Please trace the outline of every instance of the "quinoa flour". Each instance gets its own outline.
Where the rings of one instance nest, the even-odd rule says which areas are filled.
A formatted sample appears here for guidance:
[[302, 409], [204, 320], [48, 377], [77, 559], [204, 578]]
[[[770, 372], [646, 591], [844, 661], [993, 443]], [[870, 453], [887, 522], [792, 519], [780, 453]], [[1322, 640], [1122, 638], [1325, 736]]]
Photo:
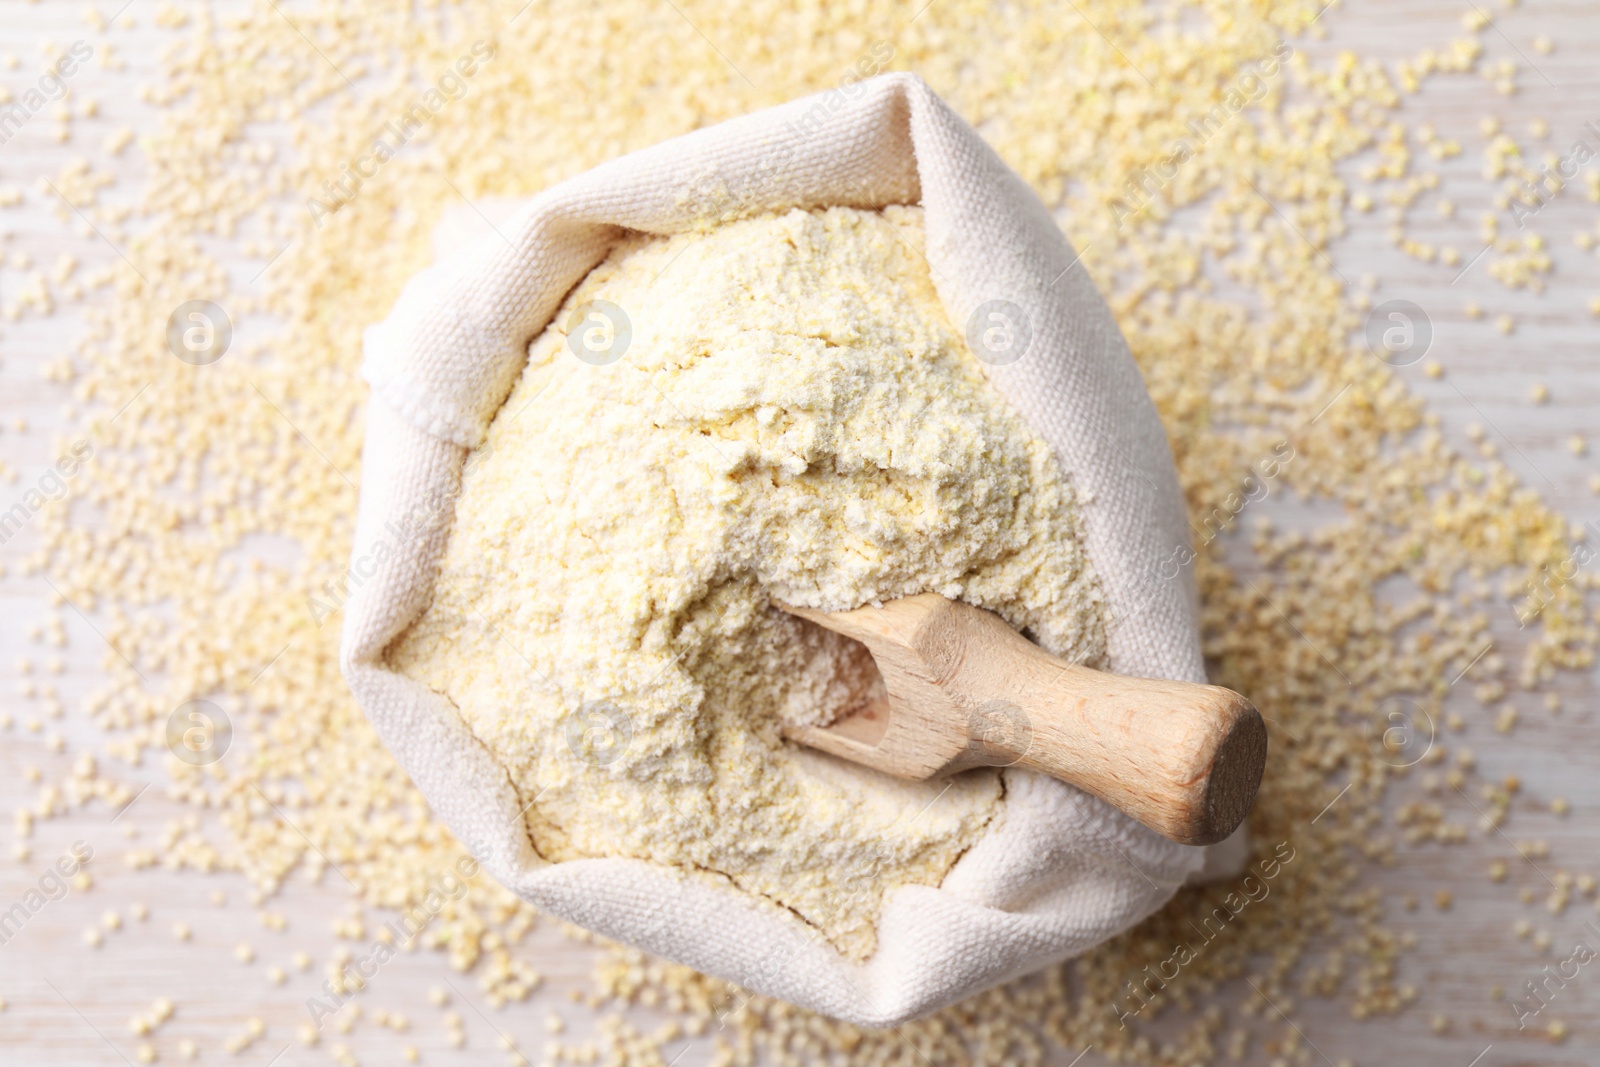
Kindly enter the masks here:
[[[1098, 666], [1106, 653], [1098, 583], [1081, 547], [1073, 490], [1046, 442], [994, 390], [941, 306], [923, 257], [921, 209], [895, 206], [880, 212], [837, 207], [750, 218], [694, 234], [626, 239], [577, 288], [529, 352], [528, 365], [470, 465], [432, 605], [389, 651], [391, 666], [447, 696], [513, 777], [533, 847], [547, 861], [626, 855], [725, 880], [804, 918], [851, 958], [870, 956], [883, 893], [901, 883], [937, 884], [1000, 810], [1001, 777], [987, 770], [932, 782], [902, 782], [785, 742], [781, 724], [825, 721], [846, 706], [873, 672], [860, 647], [780, 612], [773, 600], [833, 611], [930, 590], [993, 610], [1057, 656]], [[600, 366], [575, 358], [567, 333], [575, 310], [598, 300], [622, 309], [632, 330], [610, 334], [620, 358]]]

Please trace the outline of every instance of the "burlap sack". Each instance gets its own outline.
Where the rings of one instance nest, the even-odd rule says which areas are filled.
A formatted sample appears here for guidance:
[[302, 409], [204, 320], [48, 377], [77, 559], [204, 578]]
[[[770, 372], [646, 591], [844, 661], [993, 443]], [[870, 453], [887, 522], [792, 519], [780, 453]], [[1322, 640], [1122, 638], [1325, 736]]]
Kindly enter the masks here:
[[670, 235], [714, 219], [804, 206], [922, 204], [929, 260], [950, 319], [979, 345], [990, 324], [1009, 328], [1011, 346], [986, 368], [991, 380], [1052, 446], [1081, 493], [1087, 545], [1110, 605], [1109, 661], [1121, 674], [1203, 681], [1184, 507], [1164, 432], [1114, 320], [1046, 208], [975, 132], [917, 77], [893, 73], [707, 128], [605, 164], [532, 198], [486, 239], [413, 279], [388, 318], [366, 335], [364, 373], [372, 386], [355, 553], [362, 585], [346, 606], [341, 665], [355, 696], [406, 772], [492, 876], [545, 912], [764, 993], [861, 1025], [892, 1025], [1085, 950], [1149, 915], [1206, 862], [1206, 850], [1173, 844], [1072, 786], [1009, 768], [1003, 812], [938, 887], [901, 887], [884, 901], [877, 954], [861, 966], [845, 960], [808, 927], [733, 890], [631, 858], [546, 863], [532, 851], [508, 776], [445, 698], [384, 667], [383, 651], [426, 606], [450, 525], [438, 502], [453, 500], [469, 448], [478, 445], [524, 364], [528, 345], [624, 229]]

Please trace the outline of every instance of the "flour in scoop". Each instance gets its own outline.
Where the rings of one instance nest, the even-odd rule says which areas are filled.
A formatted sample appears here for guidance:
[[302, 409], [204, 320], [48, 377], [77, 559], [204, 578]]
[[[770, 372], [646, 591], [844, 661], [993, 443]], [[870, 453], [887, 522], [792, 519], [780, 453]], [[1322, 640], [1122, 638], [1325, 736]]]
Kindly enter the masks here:
[[1100, 588], [1082, 549], [1073, 488], [1047, 445], [997, 393], [939, 303], [924, 256], [920, 209], [829, 209], [751, 218], [676, 237], [631, 236], [580, 283], [548, 329], [530, 345], [528, 364], [469, 468], [433, 603], [389, 652], [395, 667], [447, 696], [511, 774], [535, 851], [551, 862], [606, 856], [636, 857], [733, 885], [810, 923], [853, 959], [871, 955], [883, 894], [902, 884], [936, 885], [1002, 810], [1000, 772], [981, 770], [934, 782], [903, 782], [786, 742], [782, 724], [823, 722], [847, 706], [874, 672], [861, 647], [782, 613], [774, 601], [834, 611], [932, 590], [994, 611], [1059, 657], [1099, 666], [1105, 649]]

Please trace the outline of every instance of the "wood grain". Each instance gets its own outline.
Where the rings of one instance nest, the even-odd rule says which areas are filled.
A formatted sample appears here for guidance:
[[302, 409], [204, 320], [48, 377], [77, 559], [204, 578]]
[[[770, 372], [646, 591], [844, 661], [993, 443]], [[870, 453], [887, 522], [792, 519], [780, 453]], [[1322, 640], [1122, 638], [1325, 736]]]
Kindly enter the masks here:
[[1250, 701], [1223, 687], [1121, 676], [1067, 663], [1043, 651], [991, 612], [928, 593], [834, 614], [787, 606], [784, 610], [866, 645], [878, 667], [887, 696], [835, 726], [789, 729], [791, 737], [823, 751], [909, 780], [940, 777], [981, 766], [1023, 765], [1073, 784], [1172, 839], [1191, 846], [1217, 843], [1231, 834], [1248, 814], [1264, 769], [1267, 744], [1266, 726]]

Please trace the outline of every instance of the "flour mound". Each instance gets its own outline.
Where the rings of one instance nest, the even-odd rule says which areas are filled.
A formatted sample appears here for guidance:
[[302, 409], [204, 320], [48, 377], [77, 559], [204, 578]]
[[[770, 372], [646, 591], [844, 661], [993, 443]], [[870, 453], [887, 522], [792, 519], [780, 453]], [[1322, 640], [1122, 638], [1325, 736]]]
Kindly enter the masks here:
[[[1008, 408], [942, 309], [923, 258], [920, 209], [829, 209], [750, 218], [695, 234], [627, 239], [574, 290], [550, 327], [530, 345], [528, 364], [469, 468], [433, 603], [389, 652], [392, 666], [449, 697], [513, 777], [534, 848], [550, 862], [607, 855], [641, 858], [733, 884], [810, 922], [851, 958], [870, 956], [883, 894], [900, 884], [937, 884], [999, 811], [999, 772], [977, 771], [934, 783], [904, 783], [796, 746], [782, 738], [782, 725], [826, 722], [857, 704], [876, 673], [862, 647], [777, 610], [774, 601], [833, 611], [931, 590], [993, 610], [1054, 654], [1098, 666], [1106, 649], [1098, 584], [1082, 550], [1072, 488], [1043, 439]], [[592, 355], [622, 337], [613, 308], [621, 308], [631, 334], [614, 362]]]

